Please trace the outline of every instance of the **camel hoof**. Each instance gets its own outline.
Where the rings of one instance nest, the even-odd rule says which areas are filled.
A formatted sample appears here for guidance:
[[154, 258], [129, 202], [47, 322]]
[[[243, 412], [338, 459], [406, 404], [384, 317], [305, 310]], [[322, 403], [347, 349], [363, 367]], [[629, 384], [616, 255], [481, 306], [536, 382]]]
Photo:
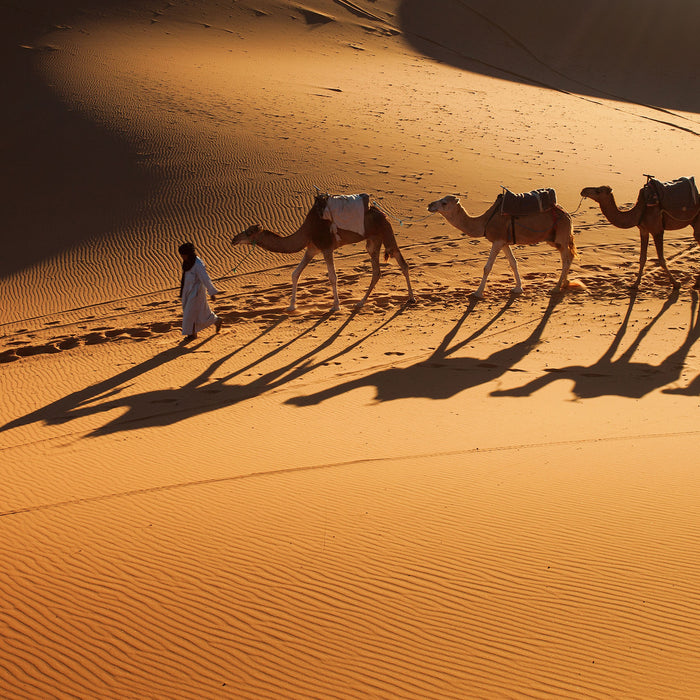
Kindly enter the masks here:
[[512, 289], [512, 294], [517, 295], [519, 295], [523, 293], [523, 288], [521, 287], [516, 287]]
[[469, 296], [474, 299], [481, 300], [484, 298], [482, 293], [481, 293], [477, 291], [473, 291]]
[[291, 314], [295, 312], [296, 311], [296, 307], [292, 305], [290, 305], [285, 311], [286, 313]]

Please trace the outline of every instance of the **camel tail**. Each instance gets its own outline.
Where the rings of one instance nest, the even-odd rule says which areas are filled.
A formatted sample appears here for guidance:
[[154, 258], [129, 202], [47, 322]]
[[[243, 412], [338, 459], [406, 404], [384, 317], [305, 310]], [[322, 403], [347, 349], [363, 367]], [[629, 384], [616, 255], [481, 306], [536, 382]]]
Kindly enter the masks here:
[[392, 230], [390, 234], [385, 237], [383, 242], [384, 246], [384, 260], [387, 261], [391, 258], [396, 258], [400, 255], [400, 251], [394, 235]]
[[391, 258], [399, 259], [400, 255], [400, 251], [391, 223], [385, 214], [380, 210], [373, 206], [370, 210], [372, 214], [375, 225], [381, 229], [382, 239], [382, 244], [384, 248], [384, 260], [387, 261]]
[[571, 235], [569, 239], [569, 245], [568, 243], [569, 252], [571, 256], [572, 260], [578, 257], [578, 250], [575, 243], [573, 235]]
[[[562, 217], [568, 224], [565, 229], [567, 234], [567, 243], [568, 251], [572, 260], [578, 257], [578, 252], [574, 238], [573, 221], [571, 215], [562, 208], [557, 206], [559, 212], [560, 222]], [[558, 242], [554, 244], [558, 247], [556, 248], [561, 248], [561, 244]]]

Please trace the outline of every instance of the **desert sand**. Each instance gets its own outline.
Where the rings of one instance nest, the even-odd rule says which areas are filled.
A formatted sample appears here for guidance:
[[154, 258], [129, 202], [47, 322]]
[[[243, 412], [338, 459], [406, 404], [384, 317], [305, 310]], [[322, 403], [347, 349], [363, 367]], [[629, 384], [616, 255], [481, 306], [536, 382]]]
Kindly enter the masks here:
[[[2, 2], [2, 225], [0, 351], [0, 695], [4, 698], [693, 698], [700, 697], [700, 538], [698, 295], [691, 289], [700, 270], [700, 251], [690, 228], [665, 233], [665, 253], [681, 287], [673, 290], [651, 251], [641, 285], [634, 291], [640, 233], [610, 227], [597, 205], [578, 196], [584, 186], [610, 185], [623, 208], [633, 204], [648, 172], [663, 180], [698, 174], [700, 107], [694, 37], [700, 10], [686, 4], [622, 0], [616, 4], [492, 1], [344, 0], [169, 0]], [[410, 269], [417, 302], [409, 306], [403, 276], [392, 260], [364, 308], [355, 309], [370, 280], [369, 258], [360, 244], [335, 254], [342, 309], [334, 314], [325, 266], [319, 257], [304, 272], [295, 313], [287, 313], [292, 271], [302, 257], [231, 246], [231, 237], [255, 222], [288, 236], [299, 226], [317, 192], [366, 193], [388, 215]], [[457, 194], [471, 215], [486, 211], [504, 186], [517, 193], [552, 186], [562, 207], [572, 214], [578, 251], [568, 290], [549, 294], [559, 275], [559, 253], [549, 245], [513, 246], [525, 287], [517, 296], [506, 258], [499, 255], [482, 300], [473, 299], [490, 247], [426, 211], [429, 201]], [[192, 239], [218, 288], [223, 328], [181, 344], [178, 245]]]

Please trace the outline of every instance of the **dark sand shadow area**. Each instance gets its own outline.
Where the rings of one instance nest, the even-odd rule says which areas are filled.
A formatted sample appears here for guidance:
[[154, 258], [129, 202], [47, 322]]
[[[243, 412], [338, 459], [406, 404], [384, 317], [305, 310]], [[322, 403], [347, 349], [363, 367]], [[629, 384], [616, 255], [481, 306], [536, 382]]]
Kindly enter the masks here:
[[469, 2], [404, 0], [399, 9], [400, 26], [407, 40], [423, 54], [462, 69], [510, 80], [672, 110], [700, 112], [700, 95], [696, 59], [696, 29], [700, 21], [700, 4], [691, 0], [669, 0], [661, 4], [652, 0], [622, 0], [612, 3], [605, 0], [591, 0], [585, 4], [546, 0], [473, 0]]
[[330, 311], [289, 340], [242, 367], [221, 376], [215, 376], [228, 361], [247, 347], [255, 344], [282, 322], [276, 321], [247, 343], [218, 358], [196, 376], [178, 387], [130, 393], [126, 389], [138, 385], [141, 377], [169, 362], [200, 349], [215, 336], [209, 336], [193, 344], [181, 344], [166, 349], [143, 362], [104, 380], [74, 392], [20, 418], [15, 419], [0, 427], [0, 433], [34, 423], [49, 425], [61, 425], [80, 418], [121, 410], [121, 414], [87, 433], [91, 437], [138, 429], [145, 426], [162, 426], [171, 425], [191, 417], [241, 403], [277, 389], [317, 369], [346, 355], [379, 331], [388, 326], [406, 310], [406, 304], [395, 311], [386, 319], [351, 342], [342, 345], [328, 356], [320, 356], [343, 337], [345, 332], [359, 313], [355, 310], [319, 344], [285, 364], [260, 374], [256, 379], [235, 383], [231, 381], [276, 356], [305, 337], [324, 327], [333, 315]]
[[127, 225], [155, 184], [146, 169], [139, 164], [140, 156], [120, 135], [100, 126], [61, 101], [41, 71], [42, 62], [57, 50], [44, 39], [50, 33], [71, 29], [71, 22], [111, 12], [125, 13], [154, 3], [103, 1], [89, 4], [67, 1], [36, 0], [30, 3], [3, 3], [0, 18], [0, 76], [5, 92], [0, 118], [4, 178], [0, 193], [0, 206], [3, 212], [3, 254], [0, 258], [0, 279], [93, 239], [99, 239]]

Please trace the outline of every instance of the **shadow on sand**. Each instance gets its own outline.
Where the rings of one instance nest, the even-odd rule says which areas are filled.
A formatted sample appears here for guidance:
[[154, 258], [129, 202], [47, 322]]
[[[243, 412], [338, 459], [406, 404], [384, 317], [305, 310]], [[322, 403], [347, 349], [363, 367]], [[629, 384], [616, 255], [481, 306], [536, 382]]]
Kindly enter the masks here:
[[[246, 383], [230, 383], [235, 379], [262, 365], [324, 325], [333, 314], [325, 314], [299, 334], [244, 366], [222, 376], [214, 376], [230, 359], [274, 330], [285, 320], [276, 321], [247, 343], [214, 361], [202, 372], [181, 387], [126, 394], [126, 390], [141, 376], [178, 358], [201, 349], [213, 336], [194, 344], [173, 347], [108, 379], [80, 390], [0, 427], [1, 432], [38, 422], [53, 426], [118, 409], [122, 412], [112, 420], [86, 434], [92, 437], [147, 427], [171, 425], [191, 417], [243, 402], [276, 390], [347, 354], [394, 321], [405, 310], [403, 306], [363, 336], [327, 355], [321, 355], [341, 338], [356, 316], [355, 311], [321, 343], [293, 360]], [[480, 337], [511, 308], [516, 297], [511, 296], [502, 308], [464, 340], [454, 343], [458, 332], [474, 310], [477, 302], [473, 300], [430, 357], [407, 367], [390, 367], [314, 393], [290, 398], [285, 403], [297, 406], [311, 406], [362, 387], [375, 387], [377, 402], [409, 398], [448, 399], [465, 390], [486, 384], [511, 371], [539, 344], [544, 330], [561, 298], [557, 295], [552, 297], [532, 332], [522, 341], [494, 352], [486, 358], [453, 356], [457, 352]], [[687, 335], [680, 347], [657, 365], [632, 361], [632, 357], [650, 330], [679, 298], [676, 290], [618, 358], [613, 359], [626, 334], [635, 300], [631, 298], [626, 314], [610, 346], [599, 360], [591, 365], [574, 365], [551, 369], [521, 387], [492, 391], [491, 396], [526, 397], [560, 378], [574, 382], [573, 394], [580, 399], [611, 395], [640, 398], [679, 379], [688, 353], [700, 336], [700, 316], [697, 293], [693, 294]], [[664, 390], [670, 394], [697, 395], [700, 391], [699, 376], [687, 387]]]
[[528, 337], [519, 343], [495, 352], [485, 359], [465, 357], [449, 357], [475, 340], [507, 312], [517, 297], [511, 295], [504, 306], [490, 320], [464, 340], [451, 346], [459, 330], [478, 303], [472, 299], [466, 311], [429, 358], [407, 367], [391, 367], [338, 385], [310, 395], [291, 398], [287, 403], [299, 406], [313, 405], [361, 387], [374, 386], [376, 390], [376, 400], [380, 402], [406, 398], [447, 399], [467, 389], [488, 383], [511, 369], [535, 348], [539, 342], [543, 331], [555, 308], [561, 299], [561, 295], [552, 296], [541, 319]]
[[332, 317], [332, 312], [325, 313], [315, 323], [295, 337], [241, 368], [220, 377], [212, 377], [225, 363], [245, 348], [254, 344], [284, 321], [276, 321], [251, 341], [218, 359], [192, 380], [180, 387], [130, 394], [124, 393], [136, 378], [177, 358], [201, 349], [213, 336], [194, 344], [182, 344], [164, 351], [144, 362], [99, 383], [73, 393], [23, 417], [14, 420], [0, 427], [1, 432], [40, 421], [47, 425], [57, 425], [81, 418], [121, 409], [121, 414], [103, 426], [88, 432], [87, 437], [93, 437], [146, 427], [170, 425], [194, 416], [248, 400], [277, 389], [325, 364], [335, 361], [387, 326], [406, 309], [404, 305], [376, 327], [352, 343], [321, 359], [314, 359], [338, 340], [357, 314], [354, 310], [345, 321], [319, 345], [287, 364], [263, 374], [258, 378], [246, 384], [234, 384], [228, 383], [265, 362], [316, 330]]
[[700, 91], [691, 88], [697, 83], [696, 36], [700, 20], [700, 4], [692, 0], [668, 0], [661, 4], [655, 0], [590, 0], [585, 4], [555, 0], [471, 0], [467, 3], [448, 0], [402, 0], [399, 11], [400, 26], [407, 40], [423, 54], [462, 69], [523, 83], [541, 85], [553, 89], [690, 112], [700, 112]]
[[3, 135], [3, 167], [6, 173], [0, 193], [0, 207], [3, 212], [3, 254], [0, 258], [0, 279], [64, 251], [109, 234], [129, 224], [156, 184], [135, 148], [126, 144], [121, 137], [63, 103], [42, 70], [47, 55], [56, 53], [56, 47], [45, 45], [43, 37], [50, 32], [69, 31], [68, 25], [75, 15], [99, 15], [108, 10], [123, 11], [142, 2], [103, 0], [98, 8], [88, 9], [80, 0], [34, 0], [30, 3], [2, 3], [2, 20], [0, 24], [0, 75], [3, 87], [3, 107], [0, 111], [0, 131]]
[[[679, 379], [690, 349], [700, 336], [700, 315], [698, 311], [698, 294], [693, 292], [687, 335], [680, 347], [656, 365], [646, 362], [634, 362], [632, 357], [651, 329], [678, 299], [678, 290], [675, 290], [656, 315], [638, 333], [624, 352], [617, 358], [613, 359], [626, 333], [636, 295], [632, 295], [625, 317], [610, 346], [597, 362], [590, 365], [574, 365], [548, 369], [547, 373], [520, 387], [508, 390], [498, 390], [491, 392], [490, 396], [502, 396], [521, 397], [528, 396], [558, 380], [568, 380], [574, 383], [573, 393], [579, 400], [604, 396], [618, 396], [632, 398], [640, 398]], [[681, 393], [697, 396], [700, 380], [696, 379], [690, 386], [683, 390], [667, 389], [664, 393]]]
[[[495, 352], [486, 358], [464, 357], [449, 357], [484, 333], [513, 303], [512, 296], [503, 308], [483, 326], [461, 342], [451, 345], [459, 329], [475, 307], [472, 303], [430, 358], [405, 368], [392, 367], [338, 385], [310, 395], [291, 398], [287, 403], [299, 406], [314, 405], [358, 388], [372, 386], [376, 388], [376, 401], [381, 402], [407, 398], [448, 399], [463, 391], [492, 381], [510, 371], [536, 347], [560, 297], [552, 297], [537, 325], [527, 338], [511, 346]], [[651, 329], [679, 298], [676, 290], [657, 314], [638, 334], [620, 357], [613, 359], [626, 333], [636, 296], [632, 296], [624, 319], [611, 344], [600, 360], [590, 366], [574, 365], [551, 370], [520, 388], [491, 392], [490, 396], [528, 396], [558, 379], [568, 379], [574, 382], [574, 394], [581, 399], [609, 395], [640, 398], [679, 379], [689, 350], [700, 336], [700, 318], [697, 294], [693, 294], [688, 333], [680, 347], [657, 365], [641, 362], [633, 362], [631, 358]], [[668, 389], [667, 393], [697, 394], [700, 387], [700, 377], [685, 389]]]

